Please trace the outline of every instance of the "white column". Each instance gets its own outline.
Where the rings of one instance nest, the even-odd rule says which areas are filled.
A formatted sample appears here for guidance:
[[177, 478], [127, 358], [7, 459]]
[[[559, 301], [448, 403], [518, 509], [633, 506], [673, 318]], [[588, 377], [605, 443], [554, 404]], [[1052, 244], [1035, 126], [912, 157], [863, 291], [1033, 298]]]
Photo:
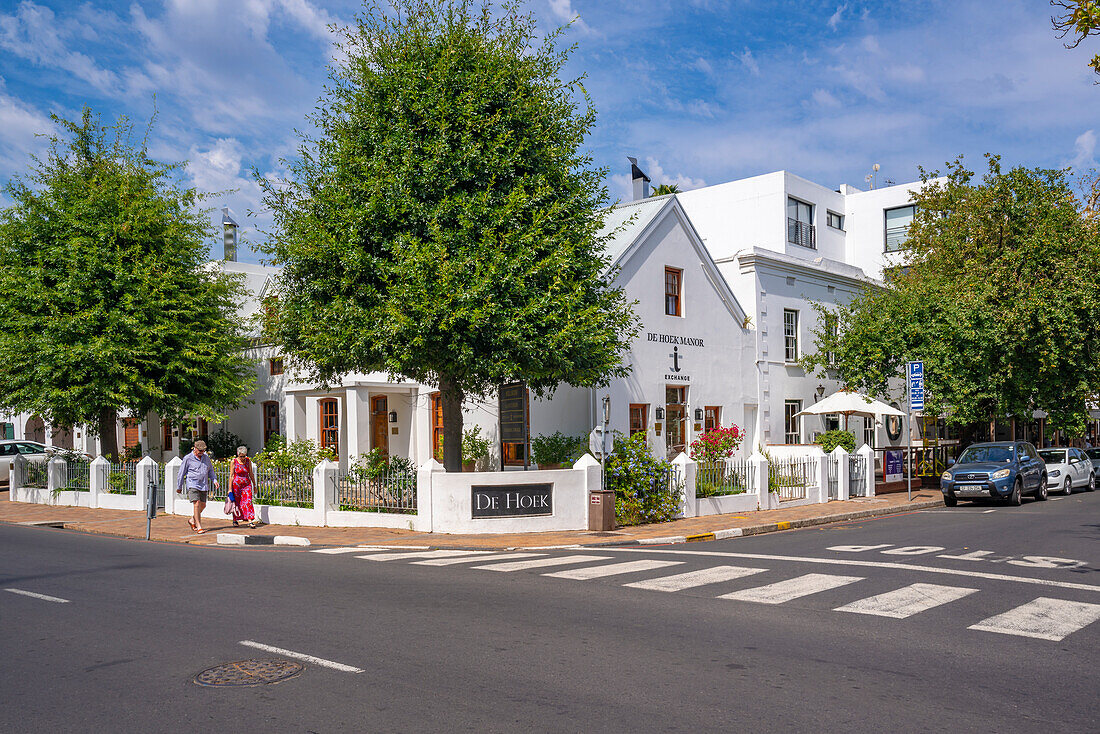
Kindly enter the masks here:
[[187, 512], [183, 513], [177, 513], [175, 503], [178, 496], [176, 492], [180, 467], [183, 461], [181, 457], [175, 456], [165, 465], [165, 514], [191, 514]]
[[697, 464], [688, 457], [686, 453], [682, 452], [671, 462], [677, 473], [677, 477], [683, 486], [683, 495], [680, 502], [679, 513], [681, 517], [693, 517], [697, 516], [696, 501], [696, 486]]
[[324, 460], [314, 468], [313, 473], [314, 493], [313, 491], [314, 511], [320, 526], [327, 526], [327, 515], [330, 510], [339, 509], [335, 506], [336, 498], [336, 484], [338, 468], [337, 464], [328, 460]]
[[144, 511], [148, 505], [149, 493], [152, 489], [153, 481], [156, 476], [156, 469], [157, 465], [156, 461], [147, 455], [137, 464], [136, 471], [136, 492], [139, 503], [139, 507]]
[[287, 393], [285, 399], [286, 424], [284, 434], [288, 443], [305, 437], [305, 398], [293, 393]]
[[21, 454], [17, 454], [13, 459], [9, 474], [9, 501], [24, 501], [19, 497], [22, 487], [21, 480], [25, 472], [27, 461]]
[[844, 501], [850, 499], [849, 454], [843, 447], [838, 445], [830, 454], [826, 459], [835, 463], [837, 467], [837, 488], [838, 500]]
[[90, 506], [94, 508], [99, 506], [99, 499], [101, 494], [107, 491], [108, 476], [110, 468], [110, 462], [102, 456], [99, 456], [90, 463], [89, 488], [89, 495]]
[[828, 455], [823, 454], [818, 457], [817, 468], [817, 482], [818, 486], [817, 503], [825, 504], [829, 501], [828, 486], [828, 463], [830, 459]]
[[769, 475], [768, 468], [768, 460], [764, 455], [758, 452], [754, 452], [749, 458], [750, 470], [753, 474], [758, 500], [758, 509], [763, 510], [770, 509]]
[[360, 451], [360, 407], [358, 397], [358, 389], [354, 387], [348, 387], [345, 392], [346, 438], [346, 449], [344, 458], [349, 466], [354, 462]]
[[866, 488], [866, 496], [875, 496], [875, 451], [865, 443], [861, 448], [857, 450], [857, 453], [864, 457], [864, 465]]
[[66, 489], [65, 479], [66, 481], [67, 466], [65, 460], [59, 457], [55, 457], [48, 460], [47, 467], [47, 485], [48, 495], [52, 504], [54, 499], [60, 496], [54, 493]]
[[432, 478], [433, 473], [445, 471], [443, 465], [430, 457], [427, 462], [423, 463], [417, 470], [417, 513], [419, 521], [419, 532], [433, 532], [433, 517], [434, 519]]

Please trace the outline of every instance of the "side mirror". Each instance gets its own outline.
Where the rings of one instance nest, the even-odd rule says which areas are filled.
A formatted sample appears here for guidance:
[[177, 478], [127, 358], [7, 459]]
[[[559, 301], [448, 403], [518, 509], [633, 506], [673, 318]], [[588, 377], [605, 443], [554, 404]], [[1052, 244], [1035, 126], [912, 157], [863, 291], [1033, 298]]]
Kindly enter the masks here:
[[947, 466], [951, 466], [955, 464], [955, 459], [950, 457], [947, 461]]

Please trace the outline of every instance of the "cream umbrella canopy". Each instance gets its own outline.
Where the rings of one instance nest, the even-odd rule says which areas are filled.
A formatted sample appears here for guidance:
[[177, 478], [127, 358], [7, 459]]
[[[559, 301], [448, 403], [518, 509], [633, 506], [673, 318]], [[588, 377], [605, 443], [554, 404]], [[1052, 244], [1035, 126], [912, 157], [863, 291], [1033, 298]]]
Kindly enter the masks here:
[[795, 416], [810, 415], [841, 414], [845, 415], [847, 424], [847, 417], [853, 414], [875, 417], [882, 415], [889, 416], [904, 416], [905, 412], [880, 401], [861, 394], [841, 390], [819, 401], [812, 406], [801, 411]]

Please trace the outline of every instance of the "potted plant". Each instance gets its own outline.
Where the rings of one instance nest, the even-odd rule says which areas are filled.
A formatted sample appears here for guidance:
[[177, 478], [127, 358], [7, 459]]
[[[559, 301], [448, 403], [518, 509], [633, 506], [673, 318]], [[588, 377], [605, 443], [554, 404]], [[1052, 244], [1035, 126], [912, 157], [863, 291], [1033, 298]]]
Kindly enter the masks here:
[[560, 469], [576, 460], [583, 451], [585, 440], [585, 436], [569, 436], [560, 432], [546, 436], [540, 435], [532, 438], [532, 455], [539, 469]]
[[463, 471], [475, 471], [478, 460], [489, 455], [490, 443], [489, 439], [480, 436], [480, 426], [472, 426], [464, 430], [462, 441], [462, 455]]

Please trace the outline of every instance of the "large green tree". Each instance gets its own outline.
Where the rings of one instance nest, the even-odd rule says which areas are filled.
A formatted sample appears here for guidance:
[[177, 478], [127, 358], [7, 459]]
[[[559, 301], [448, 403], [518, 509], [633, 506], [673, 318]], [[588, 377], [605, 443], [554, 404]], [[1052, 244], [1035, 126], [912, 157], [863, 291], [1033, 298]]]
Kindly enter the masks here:
[[[950, 423], [963, 425], [1012, 416], [1029, 417], [1035, 408], [1049, 412], [1049, 426], [1079, 435], [1084, 429], [1089, 401], [1100, 392], [1100, 228], [1095, 217], [1087, 216], [1062, 171], [1017, 168], [1003, 170], [997, 157], [989, 156], [988, 171], [979, 182], [960, 160], [948, 165], [945, 177], [923, 173], [924, 186], [913, 196], [918, 212], [908, 232], [906, 265], [893, 271], [885, 288], [866, 292], [846, 307], [821, 309], [835, 314], [838, 329], [816, 329], [819, 353], [806, 358], [807, 365], [820, 373], [833, 368], [849, 386], [885, 395], [889, 379], [901, 377], [906, 360], [925, 360], [928, 411], [945, 414]], [[835, 355], [835, 366], [826, 361], [829, 352]]]
[[331, 83], [312, 120], [319, 132], [304, 140], [286, 182], [261, 181], [276, 222], [267, 250], [284, 268], [278, 284], [277, 316], [269, 321], [274, 336], [305, 374], [325, 385], [350, 371], [379, 371], [439, 386], [443, 403], [444, 463], [449, 471], [461, 468], [462, 400], [488, 394], [503, 383], [521, 379], [540, 394], [563, 383], [591, 387], [627, 373], [620, 357], [636, 333], [636, 320], [621, 291], [611, 288], [600, 232], [607, 193], [582, 144], [595, 115], [579, 81], [560, 80], [567, 53], [557, 48], [558, 32], [539, 42], [534, 22], [513, 2], [497, 8], [462, 0], [395, 0], [390, 11], [371, 6], [344, 35], [345, 60], [330, 70]]
[[204, 239], [211, 234], [208, 213], [199, 210], [200, 195], [176, 182], [180, 165], [152, 162], [144, 147], [131, 144], [132, 128], [125, 120], [106, 127], [87, 108], [78, 122], [52, 117], [57, 126], [46, 155], [33, 161], [27, 174], [7, 182], [3, 190], [14, 203], [0, 213], [0, 405], [11, 410], [34, 412], [61, 427], [85, 424], [98, 433], [105, 456], [118, 455], [115, 429], [118, 413], [126, 408], [138, 416], [152, 410], [171, 420], [188, 413], [213, 418], [251, 392], [254, 377], [242, 351], [247, 344], [236, 314], [239, 287], [234, 279], [209, 265]]

